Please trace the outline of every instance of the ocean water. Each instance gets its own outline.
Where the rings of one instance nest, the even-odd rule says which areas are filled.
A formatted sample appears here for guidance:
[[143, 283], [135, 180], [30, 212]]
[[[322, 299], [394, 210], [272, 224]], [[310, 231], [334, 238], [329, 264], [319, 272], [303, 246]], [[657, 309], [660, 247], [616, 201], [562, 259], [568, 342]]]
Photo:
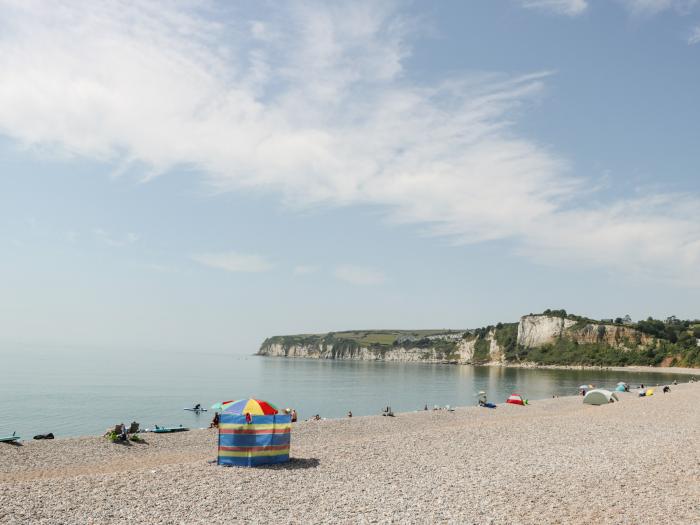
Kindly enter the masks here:
[[405, 363], [360, 362], [274, 358], [237, 354], [197, 352], [149, 352], [24, 349], [0, 352], [0, 436], [16, 431], [25, 438], [41, 433], [53, 432], [57, 437], [100, 434], [115, 423], [138, 421], [142, 427], [184, 425], [192, 428], [207, 427], [213, 412], [197, 415], [182, 409], [198, 402], [207, 407], [218, 401], [247, 397], [269, 400], [280, 408], [295, 407], [303, 420], [316, 414], [331, 418], [344, 417], [350, 409], [355, 416], [377, 414], [388, 404], [395, 411], [412, 411], [435, 405], [465, 406], [475, 404], [478, 390], [486, 391], [491, 402], [503, 402], [511, 392], [517, 392], [532, 400], [575, 394], [580, 383], [613, 388], [619, 380], [636, 386], [641, 383], [652, 385], [670, 383], [674, 378], [686, 382], [688, 377], [662, 373], [640, 373], [597, 371], [546, 370]]

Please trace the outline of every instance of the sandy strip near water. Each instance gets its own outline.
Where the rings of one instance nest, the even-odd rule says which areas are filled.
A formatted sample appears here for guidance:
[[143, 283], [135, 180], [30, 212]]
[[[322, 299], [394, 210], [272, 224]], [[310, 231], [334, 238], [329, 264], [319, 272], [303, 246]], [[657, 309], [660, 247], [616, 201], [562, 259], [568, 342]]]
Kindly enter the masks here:
[[576, 365], [543, 365], [531, 363], [498, 363], [488, 363], [484, 366], [515, 368], [540, 369], [571, 370], [599, 370], [629, 372], [662, 373], [669, 374], [690, 375], [700, 378], [700, 368], [676, 367], [632, 366], [598, 366]]
[[119, 445], [94, 437], [25, 443], [21, 446], [0, 444], [0, 523], [425, 523], [700, 524], [700, 383], [676, 385], [669, 394], [643, 398], [624, 393], [619, 403], [598, 407], [583, 405], [580, 396], [536, 401], [529, 406], [500, 405], [496, 410], [473, 407], [447, 411], [400, 414], [394, 418], [376, 416], [295, 424], [292, 437], [292, 461], [285, 465], [253, 469], [219, 467], [212, 463], [216, 453], [216, 431], [201, 430], [169, 435], [145, 435], [148, 444]]

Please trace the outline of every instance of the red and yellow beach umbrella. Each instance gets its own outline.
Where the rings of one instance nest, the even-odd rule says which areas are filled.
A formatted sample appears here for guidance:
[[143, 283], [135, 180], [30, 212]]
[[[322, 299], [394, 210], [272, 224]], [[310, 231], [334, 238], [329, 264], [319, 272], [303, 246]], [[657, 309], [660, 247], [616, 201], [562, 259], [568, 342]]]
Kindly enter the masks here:
[[243, 399], [224, 404], [222, 413], [227, 414], [241, 415], [248, 414], [252, 416], [269, 415], [276, 415], [279, 411], [274, 405], [268, 402], [250, 398], [252, 399]]

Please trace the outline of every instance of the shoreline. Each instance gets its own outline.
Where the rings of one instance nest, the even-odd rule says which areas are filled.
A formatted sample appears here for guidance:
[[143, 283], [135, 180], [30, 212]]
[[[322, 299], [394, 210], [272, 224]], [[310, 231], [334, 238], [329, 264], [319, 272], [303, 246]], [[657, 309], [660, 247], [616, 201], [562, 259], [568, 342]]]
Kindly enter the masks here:
[[251, 356], [269, 359], [277, 359], [323, 361], [332, 361], [374, 363], [399, 364], [439, 365], [456, 366], [475, 366], [530, 369], [577, 370], [587, 370], [633, 372], [666, 373], [684, 375], [697, 375], [700, 379], [700, 368], [680, 367], [661, 367], [638, 365], [623, 366], [569, 365], [542, 365], [530, 362], [513, 363], [491, 362], [478, 364], [449, 361], [426, 361], [367, 359], [331, 359], [302, 356], [273, 356], [256, 353]]
[[583, 365], [542, 365], [523, 363], [492, 363], [481, 365], [469, 365], [472, 366], [482, 366], [512, 368], [536, 369], [571, 370], [584, 370], [611, 371], [641, 373], [663, 373], [685, 375], [696, 375], [700, 377], [700, 368], [676, 367], [658, 367], [637, 365], [625, 366], [605, 366]]
[[254, 522], [317, 523], [397, 522], [406, 523], [451, 522], [483, 524], [538, 523], [666, 523], [695, 523], [700, 511], [700, 476], [698, 443], [700, 439], [700, 382], [673, 386], [671, 393], [642, 398], [624, 392], [617, 403], [597, 407], [583, 404], [580, 395], [543, 399], [524, 407], [502, 404], [492, 410], [477, 407], [398, 413], [395, 418], [372, 416], [295, 423], [293, 431], [290, 463], [258, 468], [228, 468], [215, 465], [217, 434], [213, 429], [165, 435], [145, 434], [147, 444], [119, 445], [97, 437], [28, 442], [23, 446], [0, 446], [0, 522], [65, 523], [179, 522], [196, 523]]
[[[59, 436], [51, 440], [34, 440], [30, 438], [23, 438], [21, 442], [25, 445], [29, 443], [49, 443], [69, 440], [106, 439], [103, 435], [93, 434], [85, 434], [81, 435]], [[527, 398], [529, 404], [558, 400], [576, 399], [581, 400], [582, 396], [578, 394], [567, 395]], [[437, 410], [431, 407], [426, 410], [420, 409], [395, 412], [395, 416], [404, 416], [416, 414], [437, 413], [446, 412], [445, 407], [439, 405]], [[382, 417], [382, 414], [368, 414], [362, 415], [358, 414], [349, 419], [345, 416], [331, 417], [322, 417], [320, 421], [344, 421], [350, 419], [354, 419]], [[480, 407], [476, 403], [467, 405], [453, 405], [452, 409], [461, 411], [475, 409], [479, 411]], [[138, 433], [141, 437], [158, 436], [173, 436], [179, 433], [159, 434], [142, 430]], [[187, 433], [194, 432], [211, 431], [210, 427], [189, 427]], [[683, 385], [700, 384], [700, 381], [688, 381], [675, 384], [666, 383], [674, 388]], [[309, 418], [300, 420], [295, 424], [313, 424], [319, 421]], [[562, 365], [551, 365], [543, 368], [575, 370], [579, 368], [567, 368]], [[603, 370], [616, 371], [626, 371], [628, 367], [610, 367]], [[638, 388], [630, 385], [630, 391], [622, 394], [629, 396], [636, 393]], [[672, 372], [680, 375], [686, 373], [690, 375], [695, 369], [685, 369], [681, 368], [677, 370], [686, 370], [690, 372]], [[639, 366], [635, 372], [647, 372], [646, 368], [656, 369], [653, 367], [647, 367]], [[647, 385], [648, 387], [657, 389], [664, 385], [660, 383], [655, 385]], [[496, 407], [507, 406], [506, 401], [495, 403]], [[497, 364], [489, 364], [487, 365], [464, 365], [467, 366], [505, 366]], [[599, 367], [588, 367], [583, 370], [601, 370]], [[533, 368], [516, 365], [512, 368]], [[299, 358], [303, 359], [314, 359], [312, 358]]]

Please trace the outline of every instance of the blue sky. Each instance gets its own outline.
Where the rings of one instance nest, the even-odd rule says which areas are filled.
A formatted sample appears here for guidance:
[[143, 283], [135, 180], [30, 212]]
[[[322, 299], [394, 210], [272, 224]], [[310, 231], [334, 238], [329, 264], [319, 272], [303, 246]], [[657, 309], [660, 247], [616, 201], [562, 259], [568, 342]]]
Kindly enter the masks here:
[[105, 2], [98, 5], [0, 1], [0, 339], [7, 348], [20, 344], [145, 348], [227, 349], [249, 354], [267, 335], [361, 328], [464, 328], [511, 320], [552, 306], [595, 317], [699, 316], [700, 212], [699, 174], [700, 2], [664, 0], [507, 0], [455, 2], [242, 3]]

